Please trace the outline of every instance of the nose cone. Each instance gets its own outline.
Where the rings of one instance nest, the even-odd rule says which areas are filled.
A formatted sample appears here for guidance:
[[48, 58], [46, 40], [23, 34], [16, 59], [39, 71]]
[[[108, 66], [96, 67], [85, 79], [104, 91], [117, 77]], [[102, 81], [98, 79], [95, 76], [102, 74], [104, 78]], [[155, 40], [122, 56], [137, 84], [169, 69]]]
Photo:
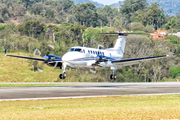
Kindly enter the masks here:
[[63, 55], [62, 60], [63, 61], [68, 61], [72, 59], [70, 55], [68, 54], [70, 53], [67, 53]]
[[62, 61], [69, 61], [74, 60], [79, 58], [83, 58], [84, 56], [84, 54], [83, 53], [75, 52], [69, 52], [65, 54], [64, 54], [62, 58]]

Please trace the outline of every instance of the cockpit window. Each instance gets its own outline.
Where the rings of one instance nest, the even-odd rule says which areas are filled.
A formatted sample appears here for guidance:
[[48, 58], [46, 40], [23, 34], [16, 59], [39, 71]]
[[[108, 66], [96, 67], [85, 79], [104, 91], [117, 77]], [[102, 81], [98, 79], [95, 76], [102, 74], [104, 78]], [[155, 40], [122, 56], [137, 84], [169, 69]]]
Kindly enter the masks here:
[[71, 52], [75, 50], [75, 48], [72, 48], [68, 51]]
[[76, 47], [75, 51], [80, 52], [81, 52], [81, 49], [77, 48]]
[[83, 50], [79, 48], [72, 48], [68, 51], [71, 52], [75, 52], [73, 51], [80, 52]]

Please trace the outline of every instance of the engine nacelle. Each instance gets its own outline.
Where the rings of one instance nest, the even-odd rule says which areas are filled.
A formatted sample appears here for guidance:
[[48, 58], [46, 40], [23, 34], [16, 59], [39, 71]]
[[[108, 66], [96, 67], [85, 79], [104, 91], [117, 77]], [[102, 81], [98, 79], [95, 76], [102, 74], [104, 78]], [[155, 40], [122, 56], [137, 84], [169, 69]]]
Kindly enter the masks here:
[[95, 57], [95, 60], [98, 62], [102, 61], [106, 61], [107, 58], [103, 56], [99, 56]]

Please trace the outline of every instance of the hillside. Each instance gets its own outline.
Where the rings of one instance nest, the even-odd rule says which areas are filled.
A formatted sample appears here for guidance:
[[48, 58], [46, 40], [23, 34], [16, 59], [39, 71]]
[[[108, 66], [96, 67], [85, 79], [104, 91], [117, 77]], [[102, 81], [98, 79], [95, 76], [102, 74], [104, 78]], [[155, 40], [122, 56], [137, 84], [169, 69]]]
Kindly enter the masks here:
[[154, 2], [158, 2], [163, 9], [165, 14], [174, 15], [176, 15], [179, 11], [180, 13], [180, 0], [147, 0], [148, 3]]

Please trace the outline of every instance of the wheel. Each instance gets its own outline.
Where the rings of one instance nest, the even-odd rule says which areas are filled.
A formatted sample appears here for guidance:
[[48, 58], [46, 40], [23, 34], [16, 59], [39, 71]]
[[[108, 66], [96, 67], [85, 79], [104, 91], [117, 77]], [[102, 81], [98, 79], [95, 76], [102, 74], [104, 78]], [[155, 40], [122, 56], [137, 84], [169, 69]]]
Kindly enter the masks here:
[[60, 74], [59, 77], [61, 79], [63, 79], [62, 74]]
[[64, 77], [66, 77], [66, 73], [64, 71], [63, 76]]
[[116, 79], [116, 74], [114, 77], [114, 82]]
[[113, 75], [111, 73], [110, 77], [111, 81], [113, 79]]
[[66, 73], [64, 72], [62, 76], [64, 80], [66, 77]]
[[113, 79], [116, 80], [116, 74]]

